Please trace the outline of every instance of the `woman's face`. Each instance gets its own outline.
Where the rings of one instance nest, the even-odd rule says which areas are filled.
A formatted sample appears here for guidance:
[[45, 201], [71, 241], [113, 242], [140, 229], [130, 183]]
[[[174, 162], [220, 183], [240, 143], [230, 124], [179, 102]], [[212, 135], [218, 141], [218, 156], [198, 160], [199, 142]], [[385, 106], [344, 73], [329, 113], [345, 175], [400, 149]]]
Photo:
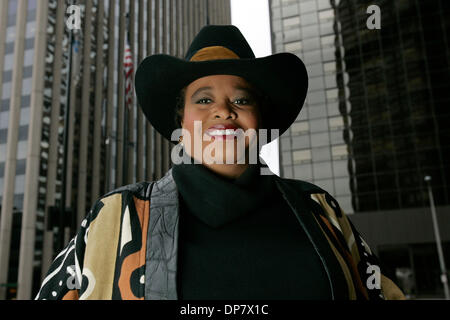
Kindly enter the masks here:
[[[217, 160], [223, 163], [248, 163], [248, 150], [250, 145], [254, 147], [257, 142], [257, 131], [261, 124], [261, 116], [255, 98], [251, 93], [252, 89], [249, 83], [241, 77], [229, 75], [213, 75], [198, 79], [187, 86], [185, 96], [185, 104], [182, 122], [182, 128], [188, 131], [190, 135], [183, 135], [183, 141], [186, 152], [199, 162], [206, 163], [218, 163]], [[239, 134], [243, 132], [244, 136]]]

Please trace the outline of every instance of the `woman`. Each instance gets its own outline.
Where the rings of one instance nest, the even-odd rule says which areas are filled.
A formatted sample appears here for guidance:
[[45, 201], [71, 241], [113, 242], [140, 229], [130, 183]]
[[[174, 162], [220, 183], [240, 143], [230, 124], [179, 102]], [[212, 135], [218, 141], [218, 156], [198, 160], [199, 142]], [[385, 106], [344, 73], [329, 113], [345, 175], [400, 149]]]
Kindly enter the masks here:
[[403, 294], [392, 281], [382, 275], [375, 257], [332, 197], [319, 187], [299, 180], [283, 179], [275, 175], [262, 174], [264, 167], [257, 156], [261, 146], [286, 131], [298, 116], [307, 92], [307, 72], [301, 60], [292, 54], [284, 53], [256, 59], [249, 45], [235, 26], [207, 26], [202, 29], [192, 43], [184, 60], [164, 55], [152, 55], [143, 61], [136, 74], [136, 88], [138, 99], [147, 118], [159, 133], [172, 142], [179, 141], [172, 155], [173, 166], [162, 179], [154, 182], [143, 182], [119, 188], [98, 199], [83, 222], [77, 235], [56, 258], [43, 282], [36, 299], [348, 299], [404, 299]]

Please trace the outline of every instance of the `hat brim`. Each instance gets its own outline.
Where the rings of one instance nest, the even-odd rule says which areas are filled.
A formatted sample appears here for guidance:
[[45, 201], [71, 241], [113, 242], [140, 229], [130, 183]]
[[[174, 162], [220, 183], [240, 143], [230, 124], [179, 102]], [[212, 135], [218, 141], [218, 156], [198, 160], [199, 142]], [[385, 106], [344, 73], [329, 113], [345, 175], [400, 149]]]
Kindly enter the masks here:
[[[178, 142], [171, 140], [172, 132], [177, 128], [175, 122], [175, 113], [176, 99], [183, 88], [195, 80], [206, 76], [223, 74], [240, 76], [245, 79], [269, 99], [269, 110], [261, 110], [265, 129], [278, 129], [280, 137], [297, 118], [305, 99], [308, 87], [308, 78], [306, 69], [303, 63], [296, 55], [288, 53], [280, 53], [265, 57], [252, 59], [228, 59], [191, 62], [168, 55], [158, 54], [145, 58], [139, 66], [135, 76], [135, 87], [138, 101], [147, 119], [160, 134], [173, 143]], [[269, 134], [269, 142], [274, 138]]]

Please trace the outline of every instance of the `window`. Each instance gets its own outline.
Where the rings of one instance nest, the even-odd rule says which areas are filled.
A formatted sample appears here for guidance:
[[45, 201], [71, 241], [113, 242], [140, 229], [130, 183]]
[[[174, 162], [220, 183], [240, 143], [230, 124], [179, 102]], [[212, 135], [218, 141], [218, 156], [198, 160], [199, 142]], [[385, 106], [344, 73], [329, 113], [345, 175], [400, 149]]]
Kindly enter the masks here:
[[25, 181], [25, 175], [17, 175], [15, 178], [15, 184], [14, 193], [17, 194], [22, 194], [24, 193]]
[[303, 41], [303, 46], [305, 50], [305, 51], [309, 51], [318, 50], [321, 48], [319, 38], [315, 37], [316, 38], [310, 38]]
[[336, 195], [349, 195], [351, 194], [350, 187], [349, 178], [347, 177], [343, 177], [341, 178], [335, 178], [334, 183], [335, 181], [335, 187]]
[[326, 99], [323, 91], [316, 91], [308, 94], [307, 99], [308, 104], [316, 104], [325, 103]]
[[324, 86], [323, 79], [323, 77], [311, 77], [309, 81], [309, 89], [310, 91], [323, 90]]
[[310, 146], [310, 140], [309, 135], [302, 135], [298, 136], [293, 136], [292, 139], [292, 148], [294, 149], [298, 149], [309, 148]]
[[330, 129], [342, 129], [344, 126], [344, 122], [343, 117], [337, 116], [339, 117], [335, 117], [329, 118], [329, 125]]
[[315, 1], [310, 1], [306, 2], [301, 2], [300, 5], [300, 9], [302, 13], [306, 13], [309, 12], [316, 10], [316, 5]]
[[299, 16], [294, 16], [289, 18], [283, 19], [283, 27], [286, 28], [290, 28], [294, 26], [296, 26], [300, 24], [300, 20]]
[[298, 29], [290, 29], [292, 30], [288, 30], [284, 31], [284, 39], [286, 42], [300, 40], [300, 33]]
[[324, 72], [327, 73], [335, 72], [336, 70], [336, 62], [332, 61], [334, 62], [330, 62], [324, 63]]
[[331, 162], [322, 162], [318, 163], [314, 163], [313, 166], [314, 179], [320, 179], [331, 178], [332, 176]]
[[333, 173], [335, 177], [346, 177], [349, 175], [348, 168], [348, 161], [346, 160], [340, 160], [338, 161], [333, 161]]
[[328, 131], [323, 133], [319, 133], [313, 134], [311, 136], [311, 142], [313, 147], [317, 147], [326, 146], [330, 145], [330, 140]]
[[301, 121], [303, 122], [295, 122], [295, 123], [291, 125], [291, 134], [293, 135], [297, 135], [303, 133], [309, 132], [309, 123], [305, 121]]
[[9, 111], [5, 112], [1, 112], [0, 115], [0, 129], [6, 129], [8, 128], [9, 116]]
[[312, 165], [310, 164], [304, 164], [302, 165], [298, 165], [294, 166], [294, 175], [296, 179], [307, 180], [312, 180]]
[[338, 145], [332, 147], [332, 153], [333, 159], [346, 159], [348, 155], [347, 146], [348, 145]]
[[317, 50], [313, 51], [305, 52], [303, 60], [305, 64], [309, 65], [320, 62], [321, 60], [321, 52], [320, 50]]
[[334, 189], [333, 180], [329, 179], [325, 179], [323, 180], [315, 180], [314, 183], [326, 191], [331, 194], [334, 194]]
[[6, 159], [6, 144], [0, 144], [0, 162], [4, 162]]
[[312, 149], [312, 158], [314, 162], [327, 161], [331, 161], [330, 148], [329, 146], [323, 146], [325, 147], [321, 147]]
[[300, 41], [296, 41], [294, 42], [286, 43], [285, 46], [285, 50], [290, 52], [294, 52], [299, 51], [302, 49], [302, 42]]
[[307, 163], [311, 161], [311, 150], [309, 149], [305, 149], [307, 150], [302, 150], [294, 151], [293, 154], [293, 160], [295, 164]]
[[337, 87], [336, 75], [330, 75], [325, 77], [325, 84], [326, 88], [333, 88]]
[[282, 165], [290, 165], [292, 164], [291, 153], [292, 152], [282, 152]]
[[316, 36], [320, 35], [319, 34], [319, 32], [318, 25], [312, 25], [308, 26], [302, 28], [303, 39], [308, 38]]
[[318, 118], [320, 119], [311, 120], [310, 123], [311, 128], [311, 132], [322, 132], [327, 131], [328, 127], [327, 128], [327, 123], [326, 119], [322, 118]]
[[283, 17], [287, 17], [297, 15], [299, 14], [298, 8], [298, 4], [297, 3], [293, 3], [292, 5], [282, 7], [282, 15]]
[[27, 154], [27, 150], [28, 140], [18, 141], [17, 159], [25, 159]]
[[300, 21], [302, 25], [302, 26], [309, 25], [315, 23], [319, 22], [318, 21], [316, 12], [311, 12], [313, 13], [303, 14], [301, 16]]
[[328, 100], [333, 100], [338, 98], [338, 89], [331, 89], [326, 91], [326, 96]]
[[321, 42], [322, 46], [329, 46], [334, 45], [335, 37], [334, 35], [329, 35], [321, 37]]
[[323, 118], [327, 116], [327, 110], [326, 105], [315, 105], [308, 108], [309, 116], [310, 119]]
[[310, 77], [322, 75], [323, 73], [323, 68], [322, 64], [316, 64], [312, 65], [308, 65], [306, 66], [308, 73], [308, 74]]
[[334, 19], [334, 13], [333, 9], [327, 9], [329, 10], [319, 11], [319, 20], [324, 21], [330, 20]]

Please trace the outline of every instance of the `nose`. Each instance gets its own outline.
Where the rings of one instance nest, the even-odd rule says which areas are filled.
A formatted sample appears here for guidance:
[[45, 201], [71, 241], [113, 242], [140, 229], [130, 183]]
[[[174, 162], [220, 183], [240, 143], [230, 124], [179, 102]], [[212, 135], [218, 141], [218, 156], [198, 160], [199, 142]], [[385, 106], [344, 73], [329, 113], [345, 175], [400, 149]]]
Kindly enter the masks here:
[[237, 115], [235, 111], [233, 109], [231, 105], [232, 104], [227, 101], [221, 101], [221, 102], [217, 104], [215, 109], [214, 110], [214, 118], [231, 119], [236, 119]]

